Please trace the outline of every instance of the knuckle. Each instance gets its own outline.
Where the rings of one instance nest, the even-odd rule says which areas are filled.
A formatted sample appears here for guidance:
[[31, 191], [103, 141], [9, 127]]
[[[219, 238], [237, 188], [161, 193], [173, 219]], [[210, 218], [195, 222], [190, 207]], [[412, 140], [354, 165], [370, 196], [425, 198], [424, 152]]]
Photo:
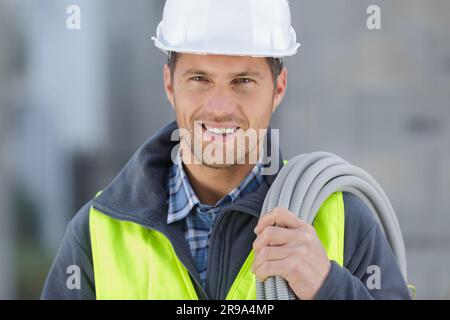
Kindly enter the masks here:
[[257, 249], [259, 241], [261, 241], [259, 239], [261, 238], [257, 237], [255, 241], [253, 242], [252, 246], [254, 250]]
[[273, 216], [275, 221], [279, 219], [283, 214], [284, 212], [283, 213], [284, 208], [280, 207], [278, 207], [273, 210]]
[[271, 226], [267, 226], [269, 227], [266, 227], [262, 234], [261, 233], [263, 239], [265, 240], [269, 240], [270, 239], [274, 236], [275, 232], [275, 227]]
[[264, 246], [261, 250], [259, 256], [260, 254], [261, 259], [266, 260], [268, 257], [268, 247], [266, 246], [265, 248]]
[[274, 208], [272, 212], [274, 216], [278, 214], [279, 214], [279, 212], [281, 209], [281, 207], [277, 207], [275, 208]]

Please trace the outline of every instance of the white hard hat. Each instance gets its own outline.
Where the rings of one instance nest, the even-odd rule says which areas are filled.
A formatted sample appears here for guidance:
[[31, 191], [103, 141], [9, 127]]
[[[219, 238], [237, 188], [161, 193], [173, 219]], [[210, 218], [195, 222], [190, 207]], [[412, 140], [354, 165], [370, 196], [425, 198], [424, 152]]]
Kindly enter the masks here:
[[295, 55], [300, 44], [296, 42], [296, 34], [291, 24], [290, 8], [287, 0], [166, 0], [162, 19], [157, 28], [157, 36], [152, 38], [156, 46], [166, 53], [170, 51], [203, 54], [237, 55], [261, 57], [280, 57]]

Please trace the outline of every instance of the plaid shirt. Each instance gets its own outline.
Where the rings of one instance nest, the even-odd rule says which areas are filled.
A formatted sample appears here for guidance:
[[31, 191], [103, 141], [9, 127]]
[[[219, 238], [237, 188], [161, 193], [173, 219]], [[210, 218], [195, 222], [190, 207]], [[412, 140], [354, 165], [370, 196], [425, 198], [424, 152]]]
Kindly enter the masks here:
[[175, 163], [170, 167], [168, 183], [169, 196], [168, 203], [168, 224], [184, 219], [186, 222], [185, 237], [188, 243], [204, 289], [206, 285], [206, 273], [208, 249], [208, 239], [216, 217], [224, 205], [234, 202], [237, 199], [256, 190], [261, 184], [263, 180], [261, 173], [262, 166], [259, 160], [250, 173], [241, 183], [241, 184], [220, 200], [213, 206], [200, 203], [193, 189], [183, 168], [179, 152]]

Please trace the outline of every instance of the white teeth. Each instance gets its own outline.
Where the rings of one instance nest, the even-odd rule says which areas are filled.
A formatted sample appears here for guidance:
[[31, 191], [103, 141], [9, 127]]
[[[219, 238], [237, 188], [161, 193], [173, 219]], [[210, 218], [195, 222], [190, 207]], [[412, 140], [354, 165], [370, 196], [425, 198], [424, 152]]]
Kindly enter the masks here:
[[210, 132], [214, 134], [228, 134], [226, 135], [234, 133], [237, 129], [238, 128], [215, 128], [209, 127], [205, 125], [204, 125], [206, 129]]

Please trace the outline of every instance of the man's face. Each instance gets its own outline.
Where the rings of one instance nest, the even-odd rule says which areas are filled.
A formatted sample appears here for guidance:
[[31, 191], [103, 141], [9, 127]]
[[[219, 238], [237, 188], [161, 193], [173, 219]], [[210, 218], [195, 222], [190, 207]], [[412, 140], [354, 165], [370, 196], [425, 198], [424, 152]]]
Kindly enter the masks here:
[[[260, 152], [259, 146], [262, 142], [261, 129], [267, 129], [272, 114], [283, 98], [286, 86], [287, 69], [282, 70], [275, 88], [271, 70], [265, 58], [259, 58], [235, 56], [183, 54], [178, 54], [176, 66], [172, 79], [169, 67], [164, 65], [164, 79], [167, 96], [175, 111], [178, 127], [189, 133], [189, 138], [182, 137], [182, 148], [187, 147], [199, 162], [210, 167], [219, 168], [225, 168], [237, 164], [247, 163], [249, 152]], [[207, 161], [205, 155], [215, 155], [215, 160], [222, 158], [222, 163]], [[257, 140], [249, 137], [255, 137], [256, 133]]]

